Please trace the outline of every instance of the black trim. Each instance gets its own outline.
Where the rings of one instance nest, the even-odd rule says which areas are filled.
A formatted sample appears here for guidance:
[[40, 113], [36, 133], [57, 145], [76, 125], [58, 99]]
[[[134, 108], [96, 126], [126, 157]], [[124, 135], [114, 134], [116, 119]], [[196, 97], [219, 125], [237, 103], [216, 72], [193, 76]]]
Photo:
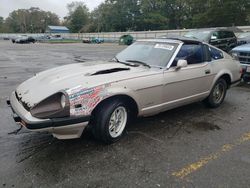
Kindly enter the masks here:
[[7, 100], [6, 102], [9, 107], [11, 105], [10, 100]]
[[231, 82], [231, 85], [241, 82], [241, 79], [238, 79], [238, 80]]
[[50, 121], [42, 123], [34, 124], [27, 124], [25, 125], [27, 129], [35, 130], [38, 129], [53, 128], [65, 126], [70, 125], [86, 122], [90, 121], [90, 116], [84, 116], [86, 117], [82, 117], [66, 118], [59, 118], [51, 119]]
[[[90, 121], [91, 116], [77, 117], [58, 118], [54, 118], [47, 121], [46, 121], [39, 123], [28, 123], [23, 120], [13, 109], [10, 104], [10, 106], [13, 112], [13, 118], [16, 123], [20, 123], [28, 129], [33, 130], [42, 129], [51, 128], [62, 127], [64, 126], [76, 124]], [[7, 103], [8, 105], [8, 100]]]

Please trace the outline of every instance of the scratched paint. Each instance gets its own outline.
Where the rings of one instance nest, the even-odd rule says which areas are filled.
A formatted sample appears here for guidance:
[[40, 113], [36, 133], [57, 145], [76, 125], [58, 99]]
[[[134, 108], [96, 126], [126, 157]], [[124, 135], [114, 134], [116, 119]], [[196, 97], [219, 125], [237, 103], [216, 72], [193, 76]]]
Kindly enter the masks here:
[[227, 144], [222, 146], [220, 150], [213, 154], [211, 154], [208, 156], [202, 158], [198, 161], [191, 164], [177, 171], [172, 173], [172, 175], [177, 177], [183, 179], [189, 175], [200, 169], [206, 165], [210, 162], [219, 158], [224, 154], [232, 150], [236, 147], [246, 142], [250, 141], [250, 132], [245, 134], [244, 135], [233, 143], [231, 144]]
[[73, 116], [83, 116], [90, 115], [92, 111], [97, 105], [98, 103], [107, 97], [108, 97], [107, 87], [109, 87], [109, 85], [101, 85], [103, 86], [99, 86], [91, 88], [85, 88], [81, 86], [78, 86], [74, 88], [70, 89], [65, 92], [67, 92], [69, 96], [70, 108], [70, 115]]

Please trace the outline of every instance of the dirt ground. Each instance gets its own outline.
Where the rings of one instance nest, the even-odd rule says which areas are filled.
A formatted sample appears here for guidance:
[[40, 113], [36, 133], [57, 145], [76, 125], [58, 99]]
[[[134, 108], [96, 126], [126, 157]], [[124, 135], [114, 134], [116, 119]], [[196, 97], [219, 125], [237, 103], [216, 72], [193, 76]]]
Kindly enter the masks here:
[[130, 125], [123, 139], [119, 142], [108, 146], [95, 141], [91, 134], [86, 132], [81, 139], [66, 141], [57, 140], [47, 133], [31, 132], [23, 129], [17, 134], [10, 134], [18, 128], [11, 116], [11, 111], [7, 106], [5, 101], [16, 86], [36, 73], [49, 68], [71, 63], [79, 63], [89, 60], [109, 60], [118, 52], [125, 47], [114, 44], [102, 44], [98, 45], [86, 44], [31, 44], [23, 45], [13, 44], [9, 41], [0, 41], [0, 176], [0, 187], [128, 187], [175, 187], [242, 188], [250, 188], [250, 87], [244, 84], [229, 90], [224, 104], [219, 109], [208, 109], [202, 103], [197, 103], [176, 109], [148, 118], [140, 118]]

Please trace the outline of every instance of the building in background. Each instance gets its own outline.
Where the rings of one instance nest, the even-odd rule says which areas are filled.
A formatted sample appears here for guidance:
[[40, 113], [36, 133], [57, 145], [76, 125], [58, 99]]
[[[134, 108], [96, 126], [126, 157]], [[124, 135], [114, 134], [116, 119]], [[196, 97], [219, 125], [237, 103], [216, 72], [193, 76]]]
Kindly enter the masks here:
[[70, 33], [69, 29], [67, 27], [63, 26], [48, 26], [46, 30], [46, 33], [51, 33], [49, 34], [56, 33]]

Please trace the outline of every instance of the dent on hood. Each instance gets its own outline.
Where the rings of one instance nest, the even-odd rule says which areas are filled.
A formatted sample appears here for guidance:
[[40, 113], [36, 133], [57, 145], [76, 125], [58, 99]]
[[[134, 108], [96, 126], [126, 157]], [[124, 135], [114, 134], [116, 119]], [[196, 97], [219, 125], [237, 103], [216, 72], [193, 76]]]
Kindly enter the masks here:
[[78, 86], [74, 88], [70, 89], [66, 91], [69, 97], [70, 109], [70, 115], [73, 116], [87, 116], [91, 114], [91, 113], [94, 109], [101, 101], [109, 96], [107, 89], [110, 85], [111, 84], [108, 84], [104, 85], [91, 88], [85, 88], [81, 86]]

